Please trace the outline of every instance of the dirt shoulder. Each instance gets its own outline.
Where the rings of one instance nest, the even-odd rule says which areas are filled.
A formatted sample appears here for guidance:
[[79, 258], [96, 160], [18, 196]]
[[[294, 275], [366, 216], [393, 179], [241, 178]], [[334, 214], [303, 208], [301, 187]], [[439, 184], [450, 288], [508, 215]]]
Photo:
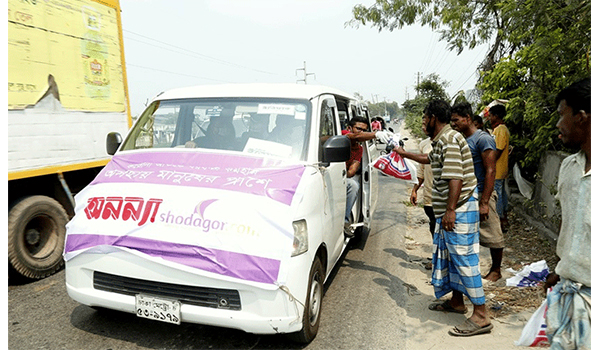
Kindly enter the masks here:
[[[463, 315], [431, 311], [427, 309], [428, 304], [436, 300], [430, 282], [432, 270], [425, 270], [425, 265], [430, 258], [433, 250], [431, 236], [428, 229], [428, 219], [421, 206], [412, 206], [409, 201], [410, 189], [405, 193], [398, 193], [398, 205], [406, 205], [409, 230], [405, 234], [405, 246], [408, 253], [415, 257], [412, 263], [420, 266], [418, 269], [409, 269], [407, 277], [420, 293], [407, 307], [420, 308], [423, 314], [419, 319], [407, 319], [407, 329], [409, 342], [407, 349], [452, 349], [456, 348], [475, 349], [519, 349], [513, 343], [519, 339], [522, 330], [530, 316], [539, 306], [545, 297], [543, 287], [506, 287], [506, 279], [514, 276], [507, 269], [520, 270], [523, 266], [545, 259], [552, 272], [558, 260], [555, 253], [555, 245], [517, 214], [518, 207], [509, 211], [509, 227], [505, 235], [506, 246], [502, 264], [502, 277], [499, 281], [484, 283], [487, 309], [491, 317], [494, 328], [490, 334], [459, 338], [448, 335], [448, 330], [461, 322], [472, 313], [472, 305], [466, 301], [470, 313]], [[480, 246], [480, 269], [483, 274], [487, 273], [491, 265], [489, 249]], [[420, 140], [416, 140], [400, 129], [402, 134], [410, 138], [406, 143], [406, 149], [415, 151]]]

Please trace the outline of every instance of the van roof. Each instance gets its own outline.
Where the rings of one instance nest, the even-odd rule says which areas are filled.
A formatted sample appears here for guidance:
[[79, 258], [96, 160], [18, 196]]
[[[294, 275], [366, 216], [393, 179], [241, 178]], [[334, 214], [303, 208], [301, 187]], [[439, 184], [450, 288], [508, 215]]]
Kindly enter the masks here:
[[199, 98], [238, 97], [247, 97], [288, 98], [310, 99], [323, 94], [331, 94], [350, 99], [355, 99], [352, 95], [336, 89], [319, 85], [289, 84], [252, 83], [254, 84], [232, 84], [204, 85], [174, 89], [166, 91], [157, 95], [153, 100], [167, 100], [176, 99]]

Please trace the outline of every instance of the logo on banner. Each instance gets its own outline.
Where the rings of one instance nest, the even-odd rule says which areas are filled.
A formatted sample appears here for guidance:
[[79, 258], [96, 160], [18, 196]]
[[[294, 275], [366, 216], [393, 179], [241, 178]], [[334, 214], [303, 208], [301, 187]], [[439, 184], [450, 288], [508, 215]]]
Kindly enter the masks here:
[[84, 211], [88, 219], [99, 219], [108, 220], [108, 219], [128, 221], [129, 220], [138, 221], [138, 226], [144, 225], [148, 220], [152, 223], [154, 222], [160, 205], [164, 199], [151, 198], [147, 200], [140, 197], [93, 197], [88, 199], [88, 204]]
[[206, 200], [201, 202], [197, 205], [195, 209], [195, 213], [199, 215], [202, 218], [204, 218], [204, 212], [209, 205], [217, 201], [217, 199], [209, 199], [211, 200]]
[[205, 216], [205, 212], [210, 205], [218, 201], [218, 199], [210, 199], [199, 202], [194, 208], [193, 213], [181, 215], [179, 213], [169, 210], [158, 215], [159, 222], [167, 224], [191, 227], [198, 229], [204, 232], [226, 232], [241, 235], [259, 236], [261, 234], [252, 225], [245, 223], [238, 223], [211, 218], [210, 215]]

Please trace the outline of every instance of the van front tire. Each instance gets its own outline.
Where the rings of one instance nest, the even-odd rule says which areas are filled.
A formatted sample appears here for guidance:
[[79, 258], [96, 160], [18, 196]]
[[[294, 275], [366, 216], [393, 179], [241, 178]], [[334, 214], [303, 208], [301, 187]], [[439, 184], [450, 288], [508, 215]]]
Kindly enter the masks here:
[[313, 263], [310, 271], [305, 304], [302, 322], [303, 327], [299, 332], [288, 334], [289, 338], [296, 342], [306, 344], [311, 342], [315, 337], [319, 328], [322, 302], [324, 294], [324, 283], [325, 275], [323, 265], [319, 257], [316, 257]]

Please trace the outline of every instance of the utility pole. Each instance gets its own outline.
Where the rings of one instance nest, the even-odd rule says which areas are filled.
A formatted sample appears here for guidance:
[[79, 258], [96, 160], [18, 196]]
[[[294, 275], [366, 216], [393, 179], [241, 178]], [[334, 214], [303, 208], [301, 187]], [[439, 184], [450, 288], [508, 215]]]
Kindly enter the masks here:
[[303, 79], [296, 80], [298, 81], [296, 82], [303, 81], [304, 81], [304, 84], [307, 84], [307, 76], [311, 75], [315, 77], [316, 80], [316, 74], [314, 73], [307, 73], [306, 62], [305, 60], [304, 63], [303, 68], [296, 69], [296, 77], [299, 70], [303, 71]]
[[386, 117], [388, 116], [387, 105], [386, 101], [386, 97], [383, 97], [384, 105], [384, 116]]
[[[418, 72], [417, 73], [417, 87], [419, 86], [420, 82], [420, 74], [422, 73]], [[420, 90], [416, 89], [416, 95], [418, 99], [419, 96], [419, 91]]]

